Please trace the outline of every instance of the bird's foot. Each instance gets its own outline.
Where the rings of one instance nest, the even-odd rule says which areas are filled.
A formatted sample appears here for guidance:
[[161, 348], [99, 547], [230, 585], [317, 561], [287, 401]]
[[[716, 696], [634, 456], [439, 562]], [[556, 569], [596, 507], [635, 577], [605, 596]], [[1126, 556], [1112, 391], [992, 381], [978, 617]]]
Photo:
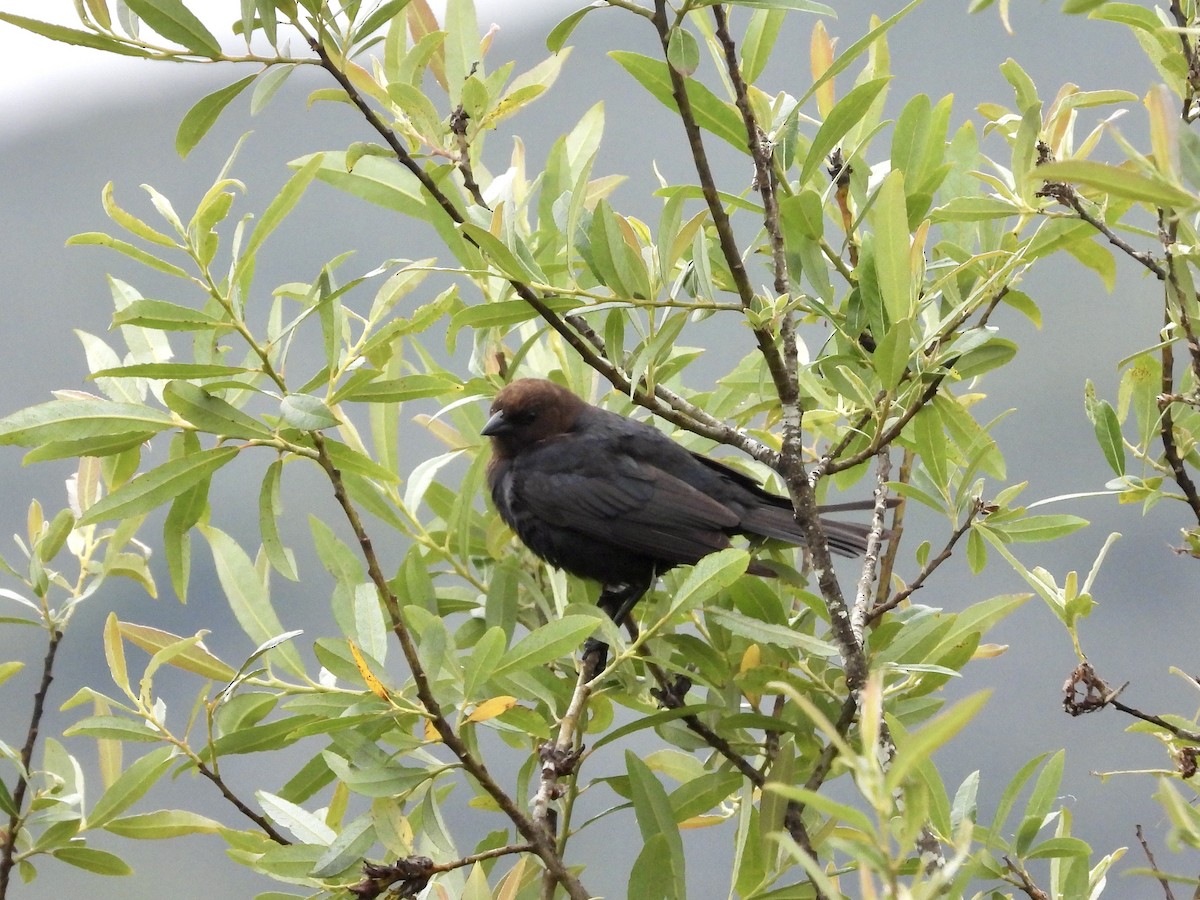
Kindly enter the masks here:
[[672, 681], [665, 683], [661, 689], [651, 689], [651, 695], [655, 697], [665, 709], [676, 709], [682, 707], [693, 683], [687, 675], [679, 674]]
[[588, 638], [583, 645], [581, 653], [581, 664], [585, 681], [590, 681], [600, 672], [604, 669], [607, 664], [609, 645], [596, 638]]

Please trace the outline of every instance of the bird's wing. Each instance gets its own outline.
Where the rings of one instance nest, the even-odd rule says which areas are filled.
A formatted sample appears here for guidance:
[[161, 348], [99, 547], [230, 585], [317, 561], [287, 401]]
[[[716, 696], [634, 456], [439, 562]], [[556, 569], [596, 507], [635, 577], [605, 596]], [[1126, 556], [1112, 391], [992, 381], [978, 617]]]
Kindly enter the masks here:
[[602, 464], [577, 465], [557, 471], [539, 471], [535, 477], [522, 478], [519, 489], [522, 501], [530, 513], [551, 526], [567, 529], [598, 541], [673, 564], [690, 562], [729, 545], [727, 533], [738, 525], [738, 517], [725, 506], [678, 479], [650, 465], [624, 457], [609, 456]]

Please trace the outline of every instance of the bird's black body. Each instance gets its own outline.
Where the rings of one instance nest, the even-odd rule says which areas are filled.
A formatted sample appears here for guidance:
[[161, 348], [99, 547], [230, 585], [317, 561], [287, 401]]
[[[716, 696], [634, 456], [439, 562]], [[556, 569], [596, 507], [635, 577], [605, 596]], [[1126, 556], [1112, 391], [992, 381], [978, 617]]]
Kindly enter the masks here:
[[[680, 564], [694, 564], [704, 556], [729, 546], [731, 536], [739, 534], [773, 538], [797, 545], [805, 541], [788, 500], [765, 491], [751, 478], [720, 463], [684, 449], [653, 426], [592, 406], [553, 382], [527, 378], [510, 384], [498, 395], [483, 433], [492, 438], [494, 452], [487, 476], [497, 510], [531, 551], [553, 565], [611, 588], [625, 585], [633, 603], [658, 574]], [[864, 552], [867, 529], [860, 525], [822, 520], [832, 549], [847, 556]], [[752, 564], [750, 572], [770, 574], [761, 564]], [[858, 503], [840, 508], [863, 508]]]

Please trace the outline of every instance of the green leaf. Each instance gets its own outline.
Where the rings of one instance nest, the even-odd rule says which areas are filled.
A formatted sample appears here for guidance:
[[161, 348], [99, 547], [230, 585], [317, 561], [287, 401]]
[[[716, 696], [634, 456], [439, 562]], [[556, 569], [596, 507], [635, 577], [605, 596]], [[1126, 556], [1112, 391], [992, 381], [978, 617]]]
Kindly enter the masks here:
[[324, 161], [323, 154], [313, 154], [286, 183], [264, 211], [248, 240], [237, 263], [238, 274], [235, 280], [239, 280], [248, 265], [255, 259], [257, 252], [269, 236], [292, 211], [316, 176]]
[[894, 322], [879, 342], [873, 356], [874, 367], [885, 389], [892, 391], [898, 386], [908, 366], [912, 340], [912, 320], [906, 317]]
[[124, 518], [145, 514], [167, 502], [203, 480], [238, 455], [239, 449], [232, 447], [220, 447], [177, 458], [149, 471], [124, 485], [89, 508], [79, 520], [81, 526], [111, 519]]
[[351, 170], [346, 167], [344, 153], [328, 152], [300, 158], [288, 164], [294, 167], [309, 165], [314, 160], [319, 160], [317, 176], [323, 181], [362, 199], [417, 219], [425, 218], [426, 206], [420, 183], [414, 174], [395, 161], [372, 156], [362, 157]]
[[890, 78], [882, 77], [865, 82], [854, 87], [836, 104], [818, 130], [813, 140], [801, 171], [800, 186], [806, 186], [815, 173], [823, 166], [832, 150], [837, 147], [848, 132], [861, 120], [877, 97], [886, 86]]
[[482, 691], [491, 678], [496, 666], [503, 656], [506, 643], [506, 636], [503, 628], [498, 625], [493, 625], [477, 641], [464, 661], [464, 676], [463, 699], [469, 702], [482, 699]]
[[705, 617], [721, 627], [757, 643], [796, 649], [805, 655], [829, 659], [839, 656], [837, 648], [833, 645], [787, 626], [773, 624], [749, 617], [737, 611], [713, 607], [705, 611]]
[[85, 31], [45, 22], [9, 13], [0, 12], [0, 20], [32, 33], [57, 41], [73, 45], [87, 47], [117, 54], [138, 57], [149, 57], [154, 54], [139, 47], [128, 44], [116, 38], [107, 36], [91, 31]]
[[667, 59], [673, 69], [686, 78], [691, 76], [699, 66], [700, 58], [699, 46], [694, 36], [684, 28], [678, 26], [674, 26], [670, 29], [667, 52]]
[[56, 400], [23, 409], [0, 420], [0, 445], [35, 446], [58, 440], [78, 440], [91, 437], [155, 433], [171, 427], [173, 423], [169, 414], [147, 406], [96, 399]]
[[1015, 842], [1017, 852], [1023, 854], [1029, 849], [1036, 835], [1044, 825], [1046, 816], [1050, 813], [1058, 796], [1065, 765], [1065, 750], [1060, 750], [1049, 758], [1039, 775], [1030, 795], [1021, 824], [1018, 829]]
[[255, 796], [265, 813], [277, 824], [288, 830], [301, 842], [321, 846], [328, 846], [336, 836], [336, 832], [318, 816], [306, 810], [297, 804], [276, 795], [261, 790], [255, 792]]
[[836, 10], [828, 5], [808, 0], [705, 0], [705, 5], [714, 5], [718, 2], [726, 2], [734, 6], [741, 6], [756, 9], [778, 9], [812, 13], [836, 18]]
[[113, 318], [113, 326], [132, 325], [166, 331], [193, 331], [232, 328], [232, 325], [220, 318], [199, 310], [164, 301], [143, 298], [135, 300], [116, 312]]
[[254, 373], [255, 370], [237, 366], [191, 363], [136, 363], [97, 371], [88, 376], [93, 379], [102, 377], [123, 378], [142, 378], [158, 380], [181, 379], [226, 378]]
[[257, 75], [250, 75], [203, 98], [190, 108], [181, 121], [176, 134], [175, 147], [181, 158], [186, 158], [190, 152], [213, 126], [226, 106], [257, 78]]
[[626, 240], [622, 220], [606, 200], [601, 199], [594, 210], [588, 232], [593, 268], [597, 277], [620, 297], [636, 297], [647, 299], [650, 295], [649, 273], [641, 256]]
[[897, 753], [887, 774], [887, 782], [891, 791], [899, 789], [914, 770], [927, 762], [933, 752], [945, 744], [963, 729], [980, 712], [990, 696], [990, 691], [981, 691], [962, 700], [917, 731], [908, 735], [897, 749]]
[[274, 433], [267, 426], [223, 400], [208, 393], [205, 389], [185, 381], [172, 381], [163, 389], [163, 400], [170, 409], [199, 430], [220, 436], [244, 439], [271, 439]]
[[305, 431], [314, 431], [337, 426], [339, 421], [322, 399], [309, 394], [287, 394], [280, 403], [280, 411], [283, 421], [290, 426]]
[[218, 833], [224, 827], [217, 821], [197, 813], [184, 810], [159, 810], [153, 812], [133, 815], [114, 820], [104, 827], [106, 831], [127, 838], [144, 840], [149, 839], [165, 839], [191, 834], [207, 834]]
[[1078, 857], [1085, 860], [1091, 852], [1091, 847], [1083, 840], [1071, 837], [1055, 837], [1042, 842], [1023, 855], [1023, 859], [1036, 859], [1055, 858]]
[[361, 402], [384, 403], [398, 403], [421, 398], [439, 396], [452, 393], [461, 393], [464, 389], [462, 383], [456, 378], [448, 374], [417, 374], [388, 379], [368, 382], [353, 389], [345, 395], [337, 398]]
[[68, 864], [100, 875], [111, 876], [127, 876], [133, 874], [133, 870], [119, 857], [109, 852], [82, 846], [70, 846], [52, 850], [52, 855], [57, 859]]
[[251, 115], [256, 115], [265, 108], [297, 67], [295, 64], [277, 64], [270, 67], [260, 76], [251, 97], [250, 106]]
[[299, 581], [293, 556], [283, 544], [278, 529], [277, 520], [282, 511], [280, 488], [283, 461], [278, 459], [269, 466], [262, 483], [259, 496], [259, 524], [263, 550], [273, 568], [291, 581]]
[[106, 247], [113, 249], [138, 262], [156, 270], [177, 278], [186, 279], [190, 276], [185, 270], [125, 241], [120, 240], [102, 232], [86, 232], [71, 236], [66, 242], [67, 246], [93, 245]]
[[597, 0], [575, 11], [557, 23], [549, 33], [546, 39], [546, 47], [552, 52], [557, 53], [562, 49], [570, 35], [585, 15], [594, 9], [601, 8], [608, 8], [609, 4], [604, 0]]
[[197, 54], [213, 58], [221, 56], [221, 48], [219, 42], [197, 17], [179, 0], [125, 0], [128, 8], [160, 35], [185, 47]]
[[[253, 563], [242, 548], [228, 535], [212, 526], [201, 524], [199, 528], [211, 547], [219, 581], [237, 620], [245, 633], [259, 645], [274, 639], [285, 631], [270, 603], [268, 591]], [[301, 678], [305, 677], [305, 670], [298, 653], [289, 642], [275, 648], [273, 654], [289, 671]]]
[[176, 749], [171, 746], [163, 746], [149, 752], [132, 763], [100, 797], [86, 819], [86, 828], [101, 828], [139, 800], [176, 761]]
[[1152, 174], [1140, 173], [1129, 168], [1113, 166], [1089, 160], [1065, 160], [1045, 164], [1037, 168], [1037, 176], [1045, 180], [1078, 183], [1112, 195], [1151, 205], [1181, 210], [1193, 210], [1198, 204], [1198, 197], [1171, 183], [1156, 173]]
[[875, 232], [875, 261], [880, 293], [890, 322], [894, 323], [907, 319], [912, 311], [912, 277], [910, 257], [910, 235], [907, 219], [904, 173], [897, 169], [889, 173], [878, 190], [871, 214]]
[[[651, 769], [633, 751], [627, 750], [625, 754], [631, 797], [640, 832], [647, 845], [656, 837], [661, 841], [661, 850], [665, 852], [665, 858], [661, 853], [648, 862], [654, 867], [663, 869], [671, 874], [667, 882], [668, 888], [665, 896], [681, 899], [686, 897], [685, 862], [682, 840], [667, 793]], [[634, 876], [631, 876], [631, 896], [649, 896], [632, 888]], [[636, 868], [646, 868], [640, 859]]]
[[983, 342], [962, 353], [954, 363], [955, 372], [962, 378], [972, 378], [991, 370], [1004, 366], [1016, 355], [1017, 345], [1008, 339], [990, 336]]
[[704, 557], [689, 572], [681, 585], [675, 590], [669, 613], [675, 614], [697, 608], [745, 573], [751, 558], [747, 551], [735, 548], [728, 548]]
[[1093, 420], [1095, 435], [1107, 462], [1118, 476], [1125, 475], [1125, 451], [1120, 424], [1115, 410], [1107, 400], [1099, 400], [1093, 408]]
[[1011, 201], [992, 196], [960, 196], [951, 199], [943, 205], [935, 208], [930, 212], [930, 218], [935, 223], [954, 221], [982, 221], [992, 219], [1007, 218], [1018, 214], [1021, 210]]
[[[747, 137], [741, 116], [731, 105], [722, 100], [700, 82], [688, 79], [686, 83], [686, 90], [697, 124], [702, 128], [713, 133], [743, 152], [748, 153]], [[677, 111], [670, 74], [666, 63], [633, 52], [616, 50], [608, 54], [656, 98], [670, 109]]]
[[1044, 542], [1062, 537], [1089, 525], [1088, 521], [1076, 516], [1064, 514], [1054, 515], [1031, 515], [1007, 522], [988, 522], [989, 528], [1013, 542]]
[[568, 615], [543, 626], [528, 634], [506, 653], [493, 671], [492, 676], [496, 677], [527, 670], [552, 661], [577, 648], [583, 640], [597, 630], [599, 622], [598, 616], [580, 615]]
[[162, 738], [161, 733], [142, 722], [109, 715], [88, 717], [64, 730], [64, 736], [87, 736], [111, 739], [127, 742], [159, 742]]
[[786, 19], [786, 13], [782, 10], [759, 10], [753, 14], [746, 28], [741, 45], [741, 65], [743, 78], [749, 83], [757, 81], [769, 59], [781, 28]]
[[486, 229], [470, 223], [462, 223], [459, 228], [463, 235], [474, 243], [493, 264], [497, 272], [508, 278], [521, 281], [545, 281], [544, 274], [534, 271], [523, 262], [520, 257], [499, 238]]

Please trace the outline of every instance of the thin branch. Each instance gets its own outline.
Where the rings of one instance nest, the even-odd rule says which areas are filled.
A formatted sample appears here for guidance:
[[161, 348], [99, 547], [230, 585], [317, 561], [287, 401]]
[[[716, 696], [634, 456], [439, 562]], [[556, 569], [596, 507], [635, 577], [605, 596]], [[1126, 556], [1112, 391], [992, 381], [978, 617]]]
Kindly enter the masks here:
[[418, 697], [441, 740], [485, 792], [489, 794], [521, 834], [532, 846], [547, 868], [575, 900], [585, 900], [591, 895], [567, 868], [546, 832], [526, 814], [494, 779], [483, 762], [475, 756], [444, 715], [419, 658], [416, 646], [405, 622], [399, 600], [390, 588], [357, 510], [347, 495], [341, 474], [330, 457], [322, 434], [313, 431], [313, 440], [318, 452], [318, 461], [330, 480], [337, 501], [350, 525], [367, 565], [369, 576], [389, 614], [391, 629], [397, 638], [413, 676]]
[[224, 798], [255, 824], [273, 841], [281, 845], [289, 845], [292, 843], [277, 831], [269, 820], [249, 807], [228, 787], [218, 773], [199, 760], [193, 760], [199, 773], [215, 785]]
[[1072, 209], [1078, 217], [1089, 224], [1106, 238], [1111, 244], [1155, 274], [1161, 280], [1167, 280], [1167, 271], [1150, 253], [1136, 249], [1104, 222], [1087, 210], [1076, 188], [1069, 183], [1047, 181], [1036, 195], [1053, 199]]
[[[753, 307], [755, 295], [739, 249], [730, 219], [719, 197], [715, 179], [686, 87], [686, 80], [668, 61], [667, 68], [671, 82], [672, 95], [686, 134], [694, 166], [697, 172], [702, 193], [717, 233], [722, 255], [730, 269], [738, 296], [744, 308], [749, 309]], [[785, 361], [768, 330], [761, 327], [753, 327], [752, 332], [777, 389], [782, 388], [785, 396], [788, 377]], [[655, 12], [652, 20], [658, 33], [664, 58], [667, 59], [670, 30], [666, 9], [667, 0], [655, 0]]]
[[874, 623], [885, 613], [895, 608], [923, 586], [928, 577], [939, 567], [949, 559], [956, 544], [969, 530], [976, 517], [984, 510], [986, 505], [978, 499], [972, 506], [963, 522], [954, 529], [942, 550], [937, 556], [929, 560], [912, 582], [889, 599], [874, 606], [868, 614], [868, 621]]
[[21, 770], [15, 788], [11, 793], [12, 809], [0, 856], [0, 898], [6, 897], [12, 869], [15, 863], [17, 839], [21, 829], [25, 799], [29, 783], [29, 775], [45, 708], [45, 703], [52, 680], [55, 657], [64, 633], [50, 623], [47, 651], [43, 661], [41, 680], [33, 699], [33, 705], [25, 742], [20, 755]]
[[1167, 878], [1162, 874], [1158, 867], [1152, 852], [1143, 834], [1142, 826], [1138, 823], [1135, 827], [1136, 836], [1151, 867], [1163, 889], [1166, 900], [1175, 900], [1174, 896]]
[[[1174, 479], [1179, 486], [1193, 514], [1200, 522], [1200, 495], [1185, 466], [1176, 444], [1174, 430], [1174, 417], [1169, 403], [1161, 403], [1160, 432], [1164, 454]], [[1174, 389], [1173, 376], [1174, 355], [1171, 343], [1163, 343], [1161, 351], [1161, 394], [1170, 395]]]
[[[911, 419], [925, 406], [933, 400], [948, 372], [944, 371], [932, 378], [917, 401], [910, 406], [898, 417], [892, 421], [892, 425], [876, 434], [867, 447], [847, 457], [839, 458], [861, 429], [851, 429], [837, 444], [824, 454], [809, 474], [809, 480], [814, 483], [821, 478], [856, 466], [878, 453], [880, 449], [889, 445], [898, 437]], [[868, 422], [872, 413], [866, 413], [863, 418]], [[951, 363], [947, 363], [946, 370], [950, 367]]]
[[1049, 896], [1035, 884], [1026, 870], [1006, 855], [1002, 857], [1012, 876], [1004, 879], [1010, 883], [1019, 888], [1032, 900], [1049, 900]]
[[1063, 708], [1069, 715], [1078, 716], [1110, 706], [1133, 717], [1157, 726], [1178, 739], [1200, 745], [1200, 732], [1177, 726], [1156, 715], [1147, 713], [1123, 703], [1118, 698], [1129, 683], [1113, 690], [1097, 675], [1090, 663], [1082, 662], [1074, 670], [1063, 686]]

